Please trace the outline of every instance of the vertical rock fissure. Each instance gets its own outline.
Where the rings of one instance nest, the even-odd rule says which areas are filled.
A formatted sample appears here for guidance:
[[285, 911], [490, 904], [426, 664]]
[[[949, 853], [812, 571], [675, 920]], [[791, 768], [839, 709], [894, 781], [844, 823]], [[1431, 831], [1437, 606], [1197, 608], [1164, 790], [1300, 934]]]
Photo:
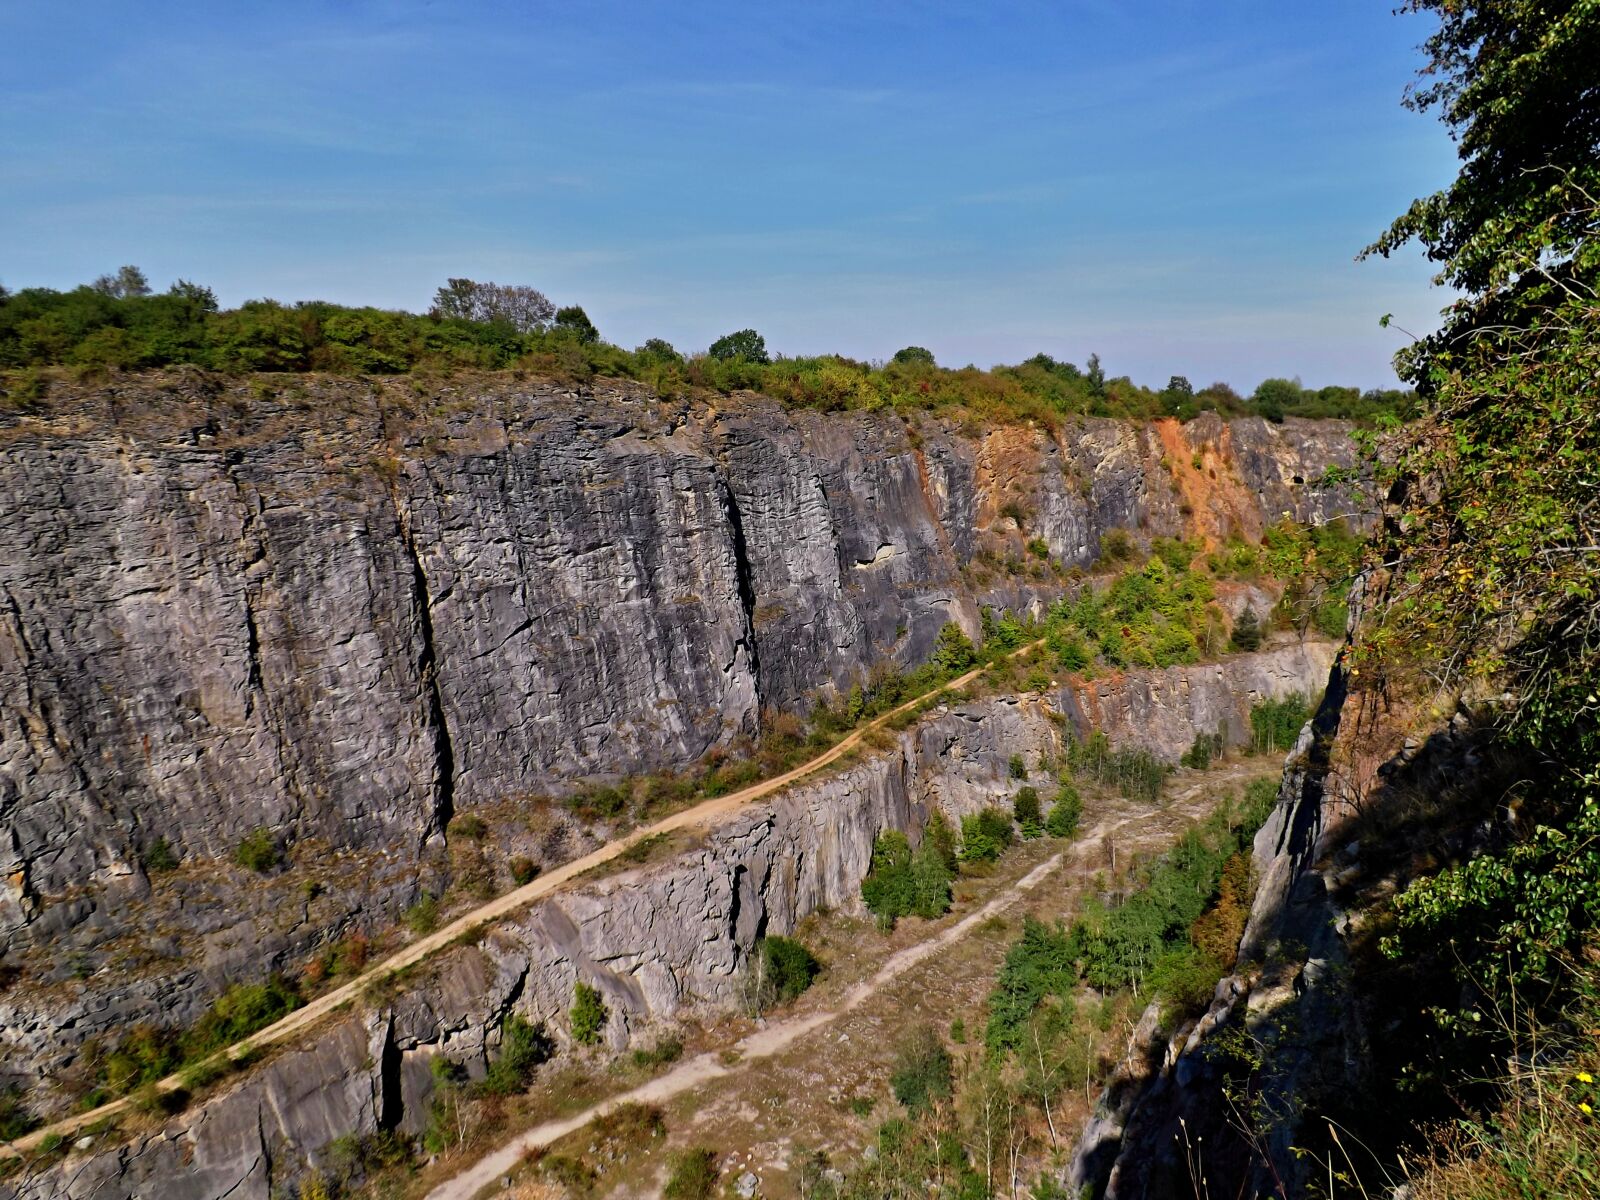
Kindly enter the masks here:
[[427, 577], [416, 548], [413, 532], [402, 508], [395, 496], [396, 515], [402, 542], [411, 567], [413, 594], [421, 643], [418, 656], [418, 669], [427, 697], [428, 720], [432, 728], [436, 774], [435, 793], [435, 814], [439, 830], [443, 831], [454, 814], [455, 757], [438, 678], [438, 667]]
[[379, 1090], [376, 1122], [378, 1130], [389, 1131], [398, 1128], [404, 1115], [403, 1086], [403, 1056], [395, 1038], [393, 1010], [387, 1014], [384, 1040], [379, 1059]]
[[256, 696], [262, 688], [263, 680], [260, 652], [260, 636], [248, 584], [242, 592], [246, 638], [247, 664], [247, 690], [245, 698], [245, 715], [247, 719], [254, 714]]
[[730, 529], [735, 561], [736, 580], [743, 616], [743, 632], [737, 644], [745, 646], [759, 710], [762, 685], [754, 629], [756, 594], [740, 508], [732, 486], [724, 479], [722, 485], [722, 498]]

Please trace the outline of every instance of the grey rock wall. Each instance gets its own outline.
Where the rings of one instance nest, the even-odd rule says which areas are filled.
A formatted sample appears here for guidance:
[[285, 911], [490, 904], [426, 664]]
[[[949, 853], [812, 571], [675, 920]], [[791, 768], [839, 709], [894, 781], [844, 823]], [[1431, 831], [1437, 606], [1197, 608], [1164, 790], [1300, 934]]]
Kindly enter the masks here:
[[1046, 431], [1008, 428], [974, 438], [935, 418], [911, 427], [894, 414], [795, 414], [757, 397], [665, 402], [630, 384], [452, 386], [420, 399], [407, 386], [307, 380], [268, 398], [182, 377], [107, 388], [58, 402], [51, 415], [0, 417], [0, 935], [11, 945], [53, 936], [143, 891], [141, 857], [161, 838], [186, 858], [223, 859], [257, 826], [338, 849], [402, 848], [413, 856], [435, 842], [451, 811], [521, 793], [559, 790], [563, 779], [687, 762], [755, 727], [761, 705], [793, 706], [817, 686], [846, 686], [878, 660], [921, 661], [946, 619], [974, 629], [981, 602], [1026, 603], [1059, 590], [1059, 581], [973, 571], [1041, 536], [1064, 566], [1092, 562], [1103, 531], [1124, 526], [1143, 536], [1256, 527], [1282, 513], [1323, 517], [1347, 501], [1303, 482], [1353, 455], [1342, 424], [1199, 419], [1191, 432], [1221, 474], [1207, 499], [1175, 461], [1191, 430], [1089, 420]]
[[[947, 619], [975, 633], [982, 604], [1034, 609], [1069, 585], [1064, 568], [1092, 562], [1105, 531], [1127, 527], [1136, 537], [1254, 530], [1283, 513], [1320, 520], [1348, 502], [1307, 482], [1354, 452], [1340, 423], [1201, 420], [1145, 426], [1098, 420], [970, 434], [945, 419], [787, 411], [760, 396], [665, 400], [630, 384], [364, 382], [297, 378], [274, 393], [185, 374], [54, 396], [46, 414], [0, 416], [0, 1082], [52, 1075], [91, 1036], [117, 1037], [138, 1020], [185, 1025], [228, 983], [292, 969], [351, 928], [382, 929], [449, 868], [442, 830], [458, 810], [506, 808], [588, 777], [690, 762], [755, 730], [762, 706], [795, 707], [815, 688], [845, 688], [878, 661], [921, 662]], [[1072, 702], [1073, 718], [1182, 752], [1205, 706], [1228, 705], [1206, 667], [1173, 692], [1101, 680]], [[242, 838], [264, 827], [292, 852], [293, 869], [262, 876], [230, 862]], [[184, 860], [183, 870], [152, 883], [143, 859], [162, 841]], [[1056, 565], [1048, 570], [1023, 548], [1042, 537]]]
[[[914, 838], [935, 809], [953, 820], [1014, 793], [1008, 760], [1059, 753], [1065, 728], [1087, 734], [1088, 687], [1072, 686], [1056, 692], [959, 704], [936, 710], [899, 736], [895, 746], [736, 814], [708, 834], [704, 844], [664, 861], [575, 886], [498, 925], [474, 947], [461, 947], [434, 961], [403, 993], [374, 1011], [352, 1014], [151, 1134], [126, 1144], [105, 1137], [14, 1195], [124, 1200], [158, 1194], [171, 1200], [267, 1200], [274, 1185], [292, 1180], [320, 1160], [333, 1137], [392, 1128], [413, 1133], [427, 1125], [433, 1059], [441, 1053], [481, 1074], [493, 1052], [502, 1018], [511, 1010], [540, 1021], [562, 1039], [576, 980], [600, 988], [612, 1013], [606, 1035], [613, 1048], [687, 1014], [723, 1012], [735, 1002], [740, 969], [761, 935], [787, 933], [819, 907], [856, 911], [874, 840], [885, 829], [906, 829]], [[1111, 715], [1114, 739], [1169, 757], [1199, 730], [1239, 726], [1254, 699], [1314, 689], [1327, 671], [1332, 649], [1313, 643], [1235, 657], [1214, 666], [1131, 673], [1093, 686], [1099, 711]]]

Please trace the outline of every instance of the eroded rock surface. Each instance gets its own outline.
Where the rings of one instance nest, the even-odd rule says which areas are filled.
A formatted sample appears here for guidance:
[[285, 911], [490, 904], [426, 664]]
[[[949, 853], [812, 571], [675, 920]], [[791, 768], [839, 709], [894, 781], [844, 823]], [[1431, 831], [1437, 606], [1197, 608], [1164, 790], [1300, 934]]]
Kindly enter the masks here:
[[[575, 886], [498, 925], [476, 945], [459, 947], [440, 957], [391, 1001], [322, 1030], [304, 1049], [284, 1055], [132, 1145], [95, 1145], [17, 1194], [32, 1200], [61, 1197], [125, 1200], [156, 1193], [174, 1200], [267, 1200], [274, 1185], [292, 1180], [322, 1159], [333, 1137], [393, 1128], [412, 1133], [426, 1126], [434, 1076], [428, 1064], [441, 1053], [481, 1074], [492, 1056], [503, 1016], [515, 1010], [563, 1038], [576, 980], [601, 989], [611, 1013], [605, 1036], [615, 1048], [660, 1024], [691, 1013], [724, 1011], [735, 1003], [741, 968], [763, 933], [784, 934], [819, 907], [856, 911], [874, 840], [884, 829], [904, 829], [915, 839], [935, 809], [953, 820], [991, 803], [1008, 801], [1018, 785], [1008, 769], [1013, 754], [1031, 763], [1060, 752], [1066, 731], [1087, 735], [1090, 687], [1076, 684], [1058, 691], [949, 705], [898, 736], [894, 747], [751, 807], [712, 830], [703, 843], [664, 860]], [[1219, 665], [1113, 675], [1091, 686], [1115, 740], [1169, 757], [1201, 730], [1245, 730], [1252, 702], [1310, 690], [1327, 674], [1333, 648], [1316, 642], [1234, 657]]]
[[[755, 730], [763, 706], [794, 707], [813, 689], [845, 689], [878, 662], [920, 663], [948, 619], [975, 633], [983, 604], [1035, 609], [1062, 591], [1112, 528], [1154, 535], [1253, 533], [1283, 514], [1319, 520], [1345, 514], [1350, 498], [1315, 481], [1354, 456], [1346, 426], [1328, 421], [1065, 422], [1056, 431], [1011, 427], [973, 434], [942, 418], [787, 411], [760, 396], [663, 400], [637, 385], [323, 380], [227, 385], [201, 375], [172, 375], [53, 396], [47, 413], [0, 417], [0, 981], [0, 1080], [55, 1078], [89, 1037], [118, 1036], [137, 1021], [186, 1026], [226, 984], [294, 969], [350, 930], [381, 930], [453, 868], [441, 833], [455, 812], [501, 809], [527, 825], [525, 799], [590, 777], [689, 763]], [[1203, 667], [1174, 682], [1103, 679], [1070, 699], [1070, 716], [1176, 755], [1232, 701], [1218, 667]], [[231, 861], [253, 830], [270, 830], [292, 865], [260, 875]], [[535, 862], [563, 861], [591, 834], [567, 825], [541, 829]], [[152, 885], [151, 856], [164, 847], [184, 864]], [[1224, 604], [1269, 604], [1236, 588]]]

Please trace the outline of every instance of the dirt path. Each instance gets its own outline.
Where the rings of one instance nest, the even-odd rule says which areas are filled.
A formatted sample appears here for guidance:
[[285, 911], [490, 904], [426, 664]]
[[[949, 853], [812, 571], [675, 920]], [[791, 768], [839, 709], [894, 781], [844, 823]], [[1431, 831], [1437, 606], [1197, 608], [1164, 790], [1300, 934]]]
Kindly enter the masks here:
[[[629, 1103], [659, 1104], [710, 1081], [736, 1074], [748, 1064], [778, 1054], [803, 1037], [827, 1025], [869, 999], [874, 993], [1015, 902], [1019, 896], [1033, 889], [1060, 867], [1064, 856], [1058, 854], [1019, 880], [1014, 891], [988, 902], [935, 937], [893, 954], [872, 978], [854, 985], [834, 1008], [791, 1020], [773, 1023], [734, 1044], [731, 1050], [739, 1058], [730, 1067], [722, 1059], [729, 1053], [699, 1055], [648, 1082], [572, 1116], [533, 1127], [428, 1193], [427, 1200], [470, 1200], [511, 1170], [528, 1151], [548, 1146], [618, 1106]], [[1109, 826], [1090, 835], [1097, 837], [1112, 830]]]
[[711, 1082], [736, 1075], [755, 1062], [775, 1056], [857, 1008], [906, 973], [964, 937], [986, 921], [1013, 906], [1060, 869], [1068, 859], [1084, 859], [1097, 850], [1104, 839], [1130, 824], [1171, 818], [1173, 808], [1191, 805], [1201, 794], [1220, 796], [1246, 772], [1228, 771], [1204, 776], [1165, 807], [1102, 822], [1083, 832], [1071, 846], [1033, 869], [1009, 889], [931, 938], [896, 952], [870, 977], [854, 985], [830, 1008], [766, 1026], [735, 1043], [728, 1051], [700, 1055], [637, 1087], [613, 1096], [571, 1116], [542, 1123], [527, 1130], [427, 1193], [427, 1200], [472, 1200], [512, 1171], [527, 1152], [548, 1147], [606, 1113], [628, 1103], [658, 1105]]
[[[682, 829], [710, 826], [754, 801], [762, 799], [835, 762], [858, 747], [869, 734], [943, 690], [960, 690], [990, 669], [982, 665], [895, 708], [854, 731], [831, 748], [785, 773], [721, 797], [711, 799], [635, 830], [461, 916], [261, 1030], [212, 1056], [214, 1061], [233, 1061], [284, 1041], [307, 1030], [343, 1006], [358, 1004], [366, 988], [418, 964], [484, 925], [551, 894], [589, 870], [615, 860], [642, 841]], [[44, 1126], [17, 1140], [0, 1144], [0, 1159], [36, 1152], [47, 1138], [70, 1138], [86, 1128], [129, 1111], [134, 1103], [129, 1096]], [[174, 1073], [153, 1085], [160, 1094], [180, 1090], [182, 1077]], [[1011, 652], [1013, 659], [1043, 645], [1042, 639]]]

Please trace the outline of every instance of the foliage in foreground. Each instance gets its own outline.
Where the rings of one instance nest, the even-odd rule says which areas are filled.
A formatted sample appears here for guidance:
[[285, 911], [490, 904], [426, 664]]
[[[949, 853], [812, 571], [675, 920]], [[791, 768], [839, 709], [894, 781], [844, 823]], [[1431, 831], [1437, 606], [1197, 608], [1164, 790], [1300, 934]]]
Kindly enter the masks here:
[[[1375, 699], [1430, 700], [1470, 692], [1503, 696], [1494, 714], [1502, 744], [1527, 764], [1524, 778], [1499, 804], [1474, 857], [1414, 882], [1395, 904], [1396, 929], [1383, 946], [1400, 965], [1460, 974], [1456, 1000], [1436, 1013], [1445, 1030], [1489, 1029], [1500, 1061], [1537, 1061], [1541, 1068], [1504, 1083], [1502, 1107], [1485, 1117], [1468, 1112], [1437, 1148], [1444, 1165], [1413, 1189], [1420, 1196], [1580, 1195], [1597, 1192], [1593, 1103], [1576, 1090], [1594, 1070], [1594, 977], [1600, 778], [1600, 504], [1600, 122], [1593, 64], [1600, 61], [1600, 18], [1591, 2], [1410, 0], [1406, 8], [1438, 20], [1408, 106], [1438, 112], [1459, 148], [1461, 171], [1444, 190], [1418, 199], [1368, 251], [1386, 255], [1415, 241], [1458, 293], [1438, 330], [1401, 353], [1398, 367], [1419, 388], [1419, 420], [1391, 436], [1376, 462], [1391, 508], [1373, 553], [1372, 617], [1362, 627], [1357, 667]], [[1555, 1029], [1577, 1013], [1589, 1041], [1566, 1063], [1528, 1031]], [[1452, 1099], [1473, 1080], [1465, 1070], [1442, 1082]]]
[[1382, 467], [1395, 510], [1373, 558], [1393, 568], [1381, 577], [1362, 664], [1382, 687], [1420, 676], [1445, 689], [1479, 687], [1512, 697], [1501, 711], [1502, 737], [1540, 765], [1519, 791], [1503, 848], [1414, 884], [1399, 904], [1401, 933], [1388, 947], [1399, 955], [1453, 938], [1463, 949], [1463, 975], [1495, 984], [1535, 982], [1554, 999], [1568, 988], [1569, 965], [1600, 915], [1593, 893], [1600, 780], [1600, 533], [1600, 334], [1600, 94], [1593, 86], [1593, 64], [1600, 59], [1600, 22], [1591, 3], [1512, 1], [1491, 4], [1414, 0], [1410, 9], [1436, 14], [1440, 26], [1425, 46], [1432, 62], [1408, 102], [1421, 112], [1436, 107], [1460, 145], [1462, 170], [1448, 188], [1417, 201], [1370, 250], [1384, 254], [1415, 240], [1463, 296], [1446, 310], [1442, 329], [1404, 352], [1399, 363], [1423, 399], [1420, 420], [1391, 439]]
[[1589, 977], [1586, 996], [1560, 1021], [1539, 1031], [1540, 1058], [1535, 1064], [1512, 1058], [1513, 1072], [1498, 1080], [1503, 1101], [1493, 1112], [1458, 1121], [1450, 1131], [1439, 1131], [1426, 1157], [1411, 1167], [1408, 1194], [1416, 1200], [1501, 1200], [1506, 1197], [1571, 1197], [1600, 1195], [1600, 1040], [1592, 1032], [1600, 1027], [1600, 1004], [1596, 1004], [1593, 988], [1600, 980]]

